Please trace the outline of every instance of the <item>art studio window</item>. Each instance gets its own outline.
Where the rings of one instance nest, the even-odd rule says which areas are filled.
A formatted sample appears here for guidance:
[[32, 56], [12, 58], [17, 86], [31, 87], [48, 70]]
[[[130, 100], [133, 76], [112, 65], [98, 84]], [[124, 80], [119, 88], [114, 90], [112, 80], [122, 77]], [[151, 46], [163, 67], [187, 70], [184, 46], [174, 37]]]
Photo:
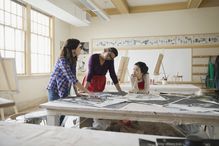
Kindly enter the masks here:
[[50, 31], [50, 26], [51, 24], [50, 17], [42, 13], [35, 10], [31, 10], [31, 72], [32, 74], [39, 73], [48, 73], [50, 72], [51, 60], [51, 39], [52, 39]]
[[0, 53], [2, 57], [4, 57], [15, 58], [16, 60], [17, 73], [20, 74], [24, 74], [25, 72], [25, 39], [24, 20], [24, 16], [26, 9], [23, 5], [17, 2], [12, 1], [8, 0], [0, 0]]
[[15, 58], [16, 62], [16, 69], [18, 74], [21, 75], [44, 74], [50, 73], [51, 65], [51, 49], [52, 35], [51, 31], [52, 25], [52, 17], [34, 9], [32, 9], [30, 5], [26, 5], [16, 0], [0, 0], [0, 53], [2, 57]]

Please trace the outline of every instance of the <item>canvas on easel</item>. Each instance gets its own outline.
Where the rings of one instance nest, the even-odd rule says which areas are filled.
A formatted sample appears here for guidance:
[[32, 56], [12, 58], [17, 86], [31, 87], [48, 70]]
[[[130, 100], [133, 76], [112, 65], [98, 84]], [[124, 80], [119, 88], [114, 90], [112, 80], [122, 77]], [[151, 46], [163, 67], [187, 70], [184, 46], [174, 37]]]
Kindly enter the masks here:
[[154, 71], [154, 75], [160, 75], [160, 69], [162, 62], [163, 58], [163, 54], [159, 54], [159, 57], [158, 57]]
[[123, 83], [125, 80], [125, 76], [128, 70], [128, 67], [129, 57], [121, 57], [121, 58], [118, 69], [117, 76], [120, 82]]
[[0, 84], [1, 82], [0, 87], [0, 91], [7, 92], [17, 92], [18, 90], [18, 85], [16, 72], [15, 59], [13, 58], [2, 58], [0, 55]]

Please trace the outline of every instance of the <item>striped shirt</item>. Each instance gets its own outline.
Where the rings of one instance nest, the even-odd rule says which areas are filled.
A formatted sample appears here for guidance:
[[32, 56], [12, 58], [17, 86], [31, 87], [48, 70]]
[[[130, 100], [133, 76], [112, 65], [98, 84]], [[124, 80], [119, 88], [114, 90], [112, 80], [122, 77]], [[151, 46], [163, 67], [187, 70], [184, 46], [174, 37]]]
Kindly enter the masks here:
[[57, 62], [56, 63], [54, 70], [51, 75], [49, 83], [47, 89], [51, 89], [58, 93], [59, 96], [62, 97], [67, 96], [69, 92], [72, 84], [76, 84], [78, 81], [76, 77], [76, 65], [74, 65], [70, 66], [70, 63], [66, 60], [68, 59], [63, 58], [59, 58]]

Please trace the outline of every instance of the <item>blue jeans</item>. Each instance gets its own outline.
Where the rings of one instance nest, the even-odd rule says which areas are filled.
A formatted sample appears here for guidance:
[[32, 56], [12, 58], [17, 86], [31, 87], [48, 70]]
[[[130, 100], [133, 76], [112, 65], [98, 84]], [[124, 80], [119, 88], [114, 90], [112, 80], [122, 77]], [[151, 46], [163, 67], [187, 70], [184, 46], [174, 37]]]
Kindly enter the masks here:
[[57, 94], [59, 93], [57, 93], [53, 90], [52, 89], [48, 89], [48, 101], [52, 101], [55, 100], [60, 99], [60, 96]]
[[[60, 99], [60, 96], [57, 94], [59, 93], [57, 93], [53, 90], [52, 89], [48, 89], [48, 101], [52, 101], [55, 100]], [[62, 115], [60, 116], [59, 125], [61, 125], [65, 117], [66, 116]]]

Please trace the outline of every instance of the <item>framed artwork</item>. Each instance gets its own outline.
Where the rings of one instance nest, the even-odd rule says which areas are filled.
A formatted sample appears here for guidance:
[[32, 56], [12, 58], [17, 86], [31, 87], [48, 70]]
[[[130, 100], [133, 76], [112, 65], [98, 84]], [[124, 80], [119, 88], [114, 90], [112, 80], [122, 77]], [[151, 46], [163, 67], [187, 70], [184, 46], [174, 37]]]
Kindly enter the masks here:
[[89, 54], [89, 42], [81, 42], [81, 50], [82, 48], [81, 53], [82, 54]]
[[79, 74], [84, 73], [86, 73], [88, 65], [88, 59], [89, 55], [87, 54], [82, 54], [80, 55], [79, 55], [77, 63], [77, 71]]
[[136, 37], [116, 38], [95, 39], [92, 40], [92, 45], [93, 49], [100, 49], [110, 47], [123, 48], [127, 49], [132, 48], [181, 48], [190, 47], [194, 48], [201, 47], [212, 47], [219, 46], [219, 33], [215, 33], [213, 34], [199, 34], [179, 35], [159, 36], [154, 36]]

